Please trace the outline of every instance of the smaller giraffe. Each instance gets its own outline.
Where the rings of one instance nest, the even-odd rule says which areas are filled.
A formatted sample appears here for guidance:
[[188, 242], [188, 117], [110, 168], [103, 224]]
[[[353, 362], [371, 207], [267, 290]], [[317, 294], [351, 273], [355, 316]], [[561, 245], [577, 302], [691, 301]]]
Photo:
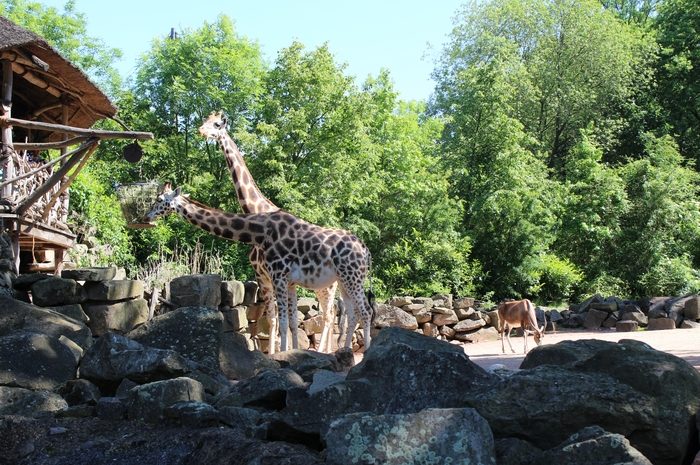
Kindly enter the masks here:
[[180, 188], [174, 189], [167, 183], [144, 220], [150, 223], [161, 216], [173, 213], [179, 214], [192, 224], [212, 234], [222, 238], [258, 246], [262, 254], [262, 260], [272, 280], [279, 309], [281, 351], [287, 350], [287, 329], [290, 325], [287, 316], [291, 315], [291, 328], [295, 330], [298, 326], [296, 306], [296, 285], [311, 289], [324, 289], [337, 280], [348, 314], [348, 323], [344, 347], [350, 346], [357, 319], [362, 322], [366, 350], [370, 345], [370, 331], [375, 310], [364, 292], [364, 282], [368, 274], [371, 258], [369, 250], [355, 235], [343, 230], [325, 228], [306, 222], [282, 210], [267, 213], [245, 214], [233, 214], [209, 207], [182, 194]]

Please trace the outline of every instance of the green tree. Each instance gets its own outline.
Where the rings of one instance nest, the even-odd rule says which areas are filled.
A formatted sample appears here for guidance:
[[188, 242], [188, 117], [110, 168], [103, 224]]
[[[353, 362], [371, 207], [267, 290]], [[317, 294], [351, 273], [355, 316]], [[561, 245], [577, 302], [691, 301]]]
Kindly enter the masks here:
[[669, 116], [672, 133], [677, 134], [681, 153], [685, 156], [696, 161], [696, 166], [700, 160], [700, 88], [700, 4], [693, 0], [666, 0], [660, 5], [658, 18], [655, 23], [661, 54], [658, 64], [659, 97]]
[[567, 156], [565, 164], [565, 185], [566, 193], [560, 219], [561, 223], [554, 249], [563, 257], [580, 266], [585, 273], [588, 283], [595, 281], [601, 275], [608, 272], [614, 264], [611, 260], [620, 238], [621, 230], [621, 220], [629, 208], [629, 204], [622, 180], [615, 169], [603, 163], [602, 152], [589, 133], [584, 131], [580, 141]]
[[543, 268], [548, 261], [543, 260], [555, 238], [556, 217], [560, 187], [548, 178], [548, 170], [542, 157], [529, 148], [537, 144], [524, 131], [523, 125], [512, 116], [526, 71], [519, 61], [516, 49], [507, 41], [491, 36], [493, 54], [488, 61], [462, 68], [450, 66], [461, 47], [452, 47], [445, 58], [446, 64], [437, 75], [438, 85], [434, 104], [438, 110], [450, 115], [443, 132], [444, 164], [453, 174], [454, 193], [466, 203], [464, 225], [473, 242], [473, 256], [482, 264], [485, 275], [481, 292], [494, 291], [497, 296], [537, 295], [542, 287]]
[[[621, 167], [619, 171], [624, 182], [630, 206], [621, 219], [622, 231], [614, 259], [617, 265], [614, 273], [627, 281], [635, 295], [667, 294], [672, 295], [695, 291], [698, 287], [697, 273], [700, 238], [700, 203], [698, 199], [698, 189], [699, 175], [678, 152], [678, 147], [670, 136], [659, 138], [647, 134], [646, 156]], [[660, 279], [666, 273], [666, 279]]]
[[62, 12], [52, 7], [45, 7], [39, 2], [24, 0], [3, 0], [0, 4], [0, 14], [19, 25], [28, 29], [45, 39], [51, 46], [55, 48], [67, 59], [82, 69], [104, 92], [113, 97], [117, 94], [122, 82], [114, 63], [121, 58], [122, 52], [118, 49], [106, 46], [102, 40], [88, 35], [86, 26], [87, 21], [84, 15], [76, 10], [75, 1], [71, 0], [67, 1]]
[[[592, 0], [573, 1], [565, 0], [493, 0], [467, 6], [459, 17], [436, 73], [439, 89], [444, 89], [448, 78], [469, 69], [487, 65], [507, 50], [512, 54], [511, 65], [505, 72], [512, 74], [510, 80], [516, 93], [507, 114], [521, 123], [524, 131], [537, 143], [533, 148], [547, 154], [549, 166], [561, 169], [566, 154], [576, 142], [580, 130], [593, 123], [597, 129], [598, 139], [606, 152], [616, 148], [620, 132], [625, 128], [624, 114], [636, 112], [632, 97], [641, 80], [649, 80], [650, 43], [636, 26], [622, 22], [611, 12], [600, 7], [600, 3]], [[470, 115], [477, 118], [478, 112]]]

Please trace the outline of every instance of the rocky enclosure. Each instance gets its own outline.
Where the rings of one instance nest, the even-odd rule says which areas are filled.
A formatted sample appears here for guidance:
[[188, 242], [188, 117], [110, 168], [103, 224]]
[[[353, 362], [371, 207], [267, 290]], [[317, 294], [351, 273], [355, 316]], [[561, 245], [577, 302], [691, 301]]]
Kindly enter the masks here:
[[[98, 463], [229, 464], [471, 463], [536, 464], [585, 463], [690, 464], [699, 448], [700, 374], [683, 360], [630, 339], [615, 343], [592, 340], [564, 342], [532, 349], [519, 370], [485, 370], [471, 362], [460, 345], [451, 343], [494, 327], [493, 315], [473, 300], [439, 296], [428, 298], [396, 298], [379, 307], [373, 344], [356, 367], [351, 351], [322, 354], [309, 350], [295, 350], [269, 357], [250, 346], [251, 311], [257, 307], [253, 283], [219, 282], [216, 276], [192, 277], [170, 286], [166, 299], [176, 308], [150, 319], [140, 283], [121, 279], [112, 269], [75, 270], [72, 277], [21, 276], [14, 283], [20, 297], [32, 296], [33, 303], [0, 296], [0, 463], [41, 464]], [[633, 320], [622, 315], [640, 313], [638, 325], [652, 325], [652, 319], [670, 319], [678, 328], [697, 319], [695, 297], [632, 303], [597, 296], [570, 310], [538, 312], [552, 325], [593, 324], [594, 311], [606, 313], [600, 324]], [[300, 329], [312, 345], [316, 334], [307, 323]], [[304, 322], [315, 319], [313, 302], [308, 301]], [[37, 299], [51, 308], [35, 306]]]

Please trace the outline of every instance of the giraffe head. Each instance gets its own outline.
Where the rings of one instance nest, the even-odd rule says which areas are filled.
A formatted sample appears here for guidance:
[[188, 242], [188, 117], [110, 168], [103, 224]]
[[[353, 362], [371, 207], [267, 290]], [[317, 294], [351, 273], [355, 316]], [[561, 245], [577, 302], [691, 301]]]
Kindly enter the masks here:
[[148, 213], [144, 217], [145, 222], [150, 223], [154, 222], [158, 218], [169, 214], [175, 211], [181, 196], [181, 190], [179, 187], [173, 191], [170, 183], [165, 183], [162, 191], [158, 196], [155, 202]]
[[226, 133], [228, 121], [222, 110], [218, 112], [212, 112], [209, 116], [199, 128], [199, 133], [206, 138], [209, 139], [217, 140]]

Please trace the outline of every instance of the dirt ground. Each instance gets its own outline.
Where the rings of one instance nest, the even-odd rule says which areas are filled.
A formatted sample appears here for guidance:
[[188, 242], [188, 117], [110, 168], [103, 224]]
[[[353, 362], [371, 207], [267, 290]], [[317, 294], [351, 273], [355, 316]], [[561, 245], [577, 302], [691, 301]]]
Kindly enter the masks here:
[[[566, 340], [597, 339], [611, 341], [618, 341], [622, 339], [632, 339], [644, 342], [656, 349], [673, 354], [686, 360], [700, 371], [700, 329], [677, 329], [675, 330], [665, 330], [630, 332], [619, 333], [613, 330], [599, 331], [579, 331], [569, 330], [546, 334], [541, 344], [553, 344]], [[524, 357], [523, 352], [523, 338], [512, 335], [511, 341], [517, 354], [511, 354], [506, 340], [505, 344], [506, 354], [502, 353], [500, 340], [463, 345], [466, 353], [473, 362], [485, 368], [495, 364], [501, 364], [510, 369], [518, 369]], [[532, 350], [535, 345], [531, 335], [528, 341], [528, 350]]]

